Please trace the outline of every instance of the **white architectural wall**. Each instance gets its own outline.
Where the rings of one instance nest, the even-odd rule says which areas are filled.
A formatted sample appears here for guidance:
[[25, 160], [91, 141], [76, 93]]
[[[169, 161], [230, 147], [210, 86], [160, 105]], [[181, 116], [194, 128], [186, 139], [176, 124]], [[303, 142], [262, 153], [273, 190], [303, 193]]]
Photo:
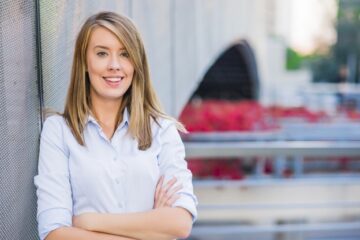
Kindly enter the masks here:
[[261, 83], [260, 88], [267, 87], [262, 82], [269, 82], [274, 76], [269, 77], [271, 73], [268, 62], [271, 57], [267, 40], [273, 29], [274, 15], [271, 11], [276, 8], [277, 1], [251, 0], [145, 0], [67, 1], [63, 0], [54, 2], [46, 1], [40, 1], [41, 11], [43, 66], [45, 105], [62, 112], [69, 78], [74, 43], [76, 35], [84, 21], [88, 16], [99, 11], [106, 10], [114, 11], [130, 16], [141, 31], [147, 51], [151, 70], [152, 79], [165, 109], [170, 114], [177, 116], [209, 68], [221, 53], [237, 41], [241, 39], [247, 39], [255, 51]]
[[218, 57], [218, 56], [235, 42], [241, 39], [246, 38], [254, 48], [261, 77], [267, 65], [263, 61], [266, 55], [266, 5], [264, 0], [176, 0], [171, 1], [163, 0], [156, 1], [136, 1], [133, 5], [133, 19], [139, 25], [148, 48], [149, 58], [152, 69], [152, 77], [161, 99], [167, 111], [175, 116], [178, 115], [201, 80], [206, 72]]

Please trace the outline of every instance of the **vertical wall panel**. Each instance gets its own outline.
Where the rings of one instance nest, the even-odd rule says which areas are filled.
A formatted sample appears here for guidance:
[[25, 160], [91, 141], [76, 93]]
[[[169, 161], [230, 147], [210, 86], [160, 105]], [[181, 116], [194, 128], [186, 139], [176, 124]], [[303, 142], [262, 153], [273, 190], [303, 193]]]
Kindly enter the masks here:
[[172, 18], [170, 10], [171, 6], [171, 1], [167, 0], [143, 0], [141, 1], [133, 1], [132, 6], [132, 13], [131, 15], [143, 38], [150, 66], [150, 72], [153, 83], [161, 102], [167, 113], [174, 114], [173, 109], [174, 96], [173, 87], [175, 80], [172, 74], [173, 60], [172, 50], [174, 42], [171, 37], [172, 29]]
[[0, 239], [9, 240], [30, 239], [37, 239], [35, 214], [36, 206], [35, 188], [33, 184], [33, 177], [36, 173], [39, 132], [39, 115], [40, 110], [37, 81], [35, 29], [35, 1], [0, 1], [0, 8], [0, 186], [1, 190], [0, 197]]
[[172, 9], [174, 16], [174, 35], [173, 39], [174, 43], [175, 64], [174, 68], [175, 90], [174, 100], [175, 101], [175, 110], [176, 114], [179, 114], [182, 108], [187, 102], [193, 88], [194, 89], [196, 73], [198, 68], [197, 63], [198, 54], [197, 53], [196, 39], [198, 34], [196, 30], [196, 5], [194, 1], [190, 0], [174, 0], [174, 8]]

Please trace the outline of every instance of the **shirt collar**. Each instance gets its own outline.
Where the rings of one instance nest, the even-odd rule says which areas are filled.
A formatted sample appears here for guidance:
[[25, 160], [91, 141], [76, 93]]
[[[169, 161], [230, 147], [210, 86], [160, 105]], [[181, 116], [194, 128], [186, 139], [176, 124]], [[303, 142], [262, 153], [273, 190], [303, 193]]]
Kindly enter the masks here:
[[125, 107], [123, 114], [123, 118], [121, 123], [119, 124], [118, 129], [120, 129], [127, 124], [128, 126], [129, 120], [129, 113], [127, 107]]

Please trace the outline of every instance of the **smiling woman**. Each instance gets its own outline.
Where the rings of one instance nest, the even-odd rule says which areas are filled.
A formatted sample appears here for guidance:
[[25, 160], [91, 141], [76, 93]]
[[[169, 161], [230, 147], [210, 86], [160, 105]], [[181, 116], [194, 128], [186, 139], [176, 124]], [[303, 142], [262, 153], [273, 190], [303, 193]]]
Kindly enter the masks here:
[[134, 71], [134, 67], [129, 58], [129, 55], [123, 45], [114, 34], [105, 28], [101, 27], [98, 27], [92, 31], [87, 52], [87, 59], [88, 72], [91, 85], [90, 93], [92, 102], [93, 103], [97, 101], [113, 101], [119, 104], [124, 94], [130, 86], [132, 81]]
[[145, 51], [139, 34], [134, 25], [128, 18], [109, 12], [103, 12], [90, 17], [83, 26], [77, 38], [74, 55], [72, 73], [64, 113], [46, 118], [41, 136], [38, 173], [35, 178], [38, 200], [37, 218], [40, 238], [48, 240], [65, 239], [69, 240], [114, 239], [170, 239], [187, 237], [197, 214], [196, 208], [197, 200], [193, 193], [192, 176], [186, 165], [184, 146], [177, 130], [186, 131], [182, 125], [162, 111], [151, 83]]

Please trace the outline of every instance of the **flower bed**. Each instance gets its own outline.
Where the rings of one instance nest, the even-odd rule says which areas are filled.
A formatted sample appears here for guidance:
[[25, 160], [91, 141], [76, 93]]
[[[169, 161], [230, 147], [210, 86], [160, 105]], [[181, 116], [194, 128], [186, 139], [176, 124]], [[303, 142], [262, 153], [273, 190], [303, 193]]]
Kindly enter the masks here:
[[[303, 107], [285, 107], [275, 106], [265, 107], [254, 101], [234, 101], [212, 100], [205, 101], [194, 101], [186, 105], [181, 114], [179, 119], [185, 125], [189, 132], [225, 132], [229, 131], [252, 132], [262, 132], [278, 130], [281, 128], [280, 122], [290, 119], [302, 122], [315, 123], [320, 123], [326, 121], [332, 121], [326, 113], [321, 111], [315, 112]], [[207, 160], [200, 160], [188, 159], [189, 168], [192, 170], [195, 178], [235, 179], [243, 179], [247, 173], [254, 171], [254, 164], [245, 171], [243, 158], [226, 160], [225, 159]], [[342, 108], [342, 114], [350, 120], [360, 120], [360, 113], [355, 111], [346, 111], [345, 115]], [[264, 169], [264, 173], [272, 173], [271, 161], [267, 161]], [[284, 175], [291, 175], [290, 171], [285, 171]]]
[[187, 104], [180, 115], [180, 121], [185, 124], [189, 132], [201, 132], [224, 131], [264, 131], [276, 129], [280, 127], [277, 122], [281, 118], [297, 118], [309, 122], [318, 122], [327, 117], [327, 115], [323, 112], [313, 112], [303, 107], [291, 108], [286, 108], [277, 106], [269, 107], [264, 107], [254, 101], [241, 101], [235, 102], [215, 100], [208, 100], [206, 101], [200, 101]]

